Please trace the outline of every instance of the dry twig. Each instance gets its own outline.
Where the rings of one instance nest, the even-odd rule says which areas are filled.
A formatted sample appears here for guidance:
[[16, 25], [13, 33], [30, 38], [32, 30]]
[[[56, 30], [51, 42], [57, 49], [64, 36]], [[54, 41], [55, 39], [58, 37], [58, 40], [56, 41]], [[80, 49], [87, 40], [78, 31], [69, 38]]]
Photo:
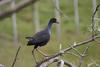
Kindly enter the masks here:
[[88, 48], [89, 50], [89, 45], [87, 45], [87, 46], [80, 57], [80, 61], [78, 67], [82, 67], [81, 66], [83, 62], [83, 60], [86, 55]]
[[17, 51], [13, 62], [12, 67], [14, 67], [15, 64], [18, 56], [18, 54], [20, 50], [21, 46], [19, 46]]

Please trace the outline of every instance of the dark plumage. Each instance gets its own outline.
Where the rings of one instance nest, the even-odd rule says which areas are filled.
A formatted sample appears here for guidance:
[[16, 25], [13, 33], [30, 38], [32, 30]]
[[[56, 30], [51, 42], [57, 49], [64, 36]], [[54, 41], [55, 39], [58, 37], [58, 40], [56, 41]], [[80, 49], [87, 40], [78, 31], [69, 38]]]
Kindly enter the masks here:
[[[32, 52], [35, 62], [37, 63], [34, 53], [34, 49], [36, 49], [37, 50], [36, 48], [40, 46], [40, 47], [46, 45], [50, 39], [51, 31], [51, 27], [53, 23], [58, 23], [56, 19], [57, 18], [51, 18], [48, 23], [47, 27], [43, 30], [39, 32], [38, 32], [32, 37], [27, 37], [25, 38], [29, 40], [27, 44], [27, 46], [35, 45], [34, 46], [34, 48]], [[40, 52], [39, 49], [38, 51], [43, 55], [46, 55], [42, 53], [44, 52]]]
[[29, 46], [34, 45], [34, 49], [36, 49], [39, 45], [40, 47], [46, 45], [50, 39], [51, 31], [51, 27], [53, 23], [58, 23], [56, 19], [57, 18], [51, 18], [47, 26], [44, 30], [41, 31], [36, 33], [33, 37], [25, 37], [30, 40], [28, 41], [27, 45]]

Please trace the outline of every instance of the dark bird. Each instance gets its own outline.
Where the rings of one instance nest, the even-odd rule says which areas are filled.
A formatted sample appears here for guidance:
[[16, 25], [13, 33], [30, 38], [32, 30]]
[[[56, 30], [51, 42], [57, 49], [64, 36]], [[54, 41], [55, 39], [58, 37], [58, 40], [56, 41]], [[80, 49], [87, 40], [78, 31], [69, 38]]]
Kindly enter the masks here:
[[49, 42], [51, 33], [51, 27], [53, 23], [58, 23], [56, 18], [51, 18], [48, 23], [47, 27], [43, 30], [39, 32], [38, 32], [32, 37], [27, 37], [25, 38], [29, 40], [28, 41], [27, 46], [31, 46], [34, 45], [34, 48], [32, 52], [33, 53], [34, 53], [34, 49], [37, 49], [37, 48], [45, 45]]

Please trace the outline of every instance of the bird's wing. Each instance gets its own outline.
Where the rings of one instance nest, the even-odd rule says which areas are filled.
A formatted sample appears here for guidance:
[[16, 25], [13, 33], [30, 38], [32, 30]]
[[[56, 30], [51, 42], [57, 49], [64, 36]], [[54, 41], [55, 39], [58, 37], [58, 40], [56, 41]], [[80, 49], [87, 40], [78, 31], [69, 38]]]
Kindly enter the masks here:
[[48, 32], [44, 31], [41, 31], [37, 33], [32, 37], [38, 42], [44, 42], [49, 40], [50, 38], [50, 36]]

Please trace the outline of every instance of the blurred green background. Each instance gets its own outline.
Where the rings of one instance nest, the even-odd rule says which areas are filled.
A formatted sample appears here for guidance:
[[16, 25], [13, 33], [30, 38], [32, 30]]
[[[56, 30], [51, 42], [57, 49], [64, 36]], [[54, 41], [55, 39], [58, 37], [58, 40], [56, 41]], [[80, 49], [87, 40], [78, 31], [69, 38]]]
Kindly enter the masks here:
[[[11, 67], [12, 63], [16, 53], [18, 46], [21, 45], [21, 49], [19, 53], [17, 61], [15, 65], [15, 67], [34, 67], [35, 62], [32, 56], [32, 52], [33, 46], [28, 47], [26, 46], [27, 42], [28, 41], [24, 38], [27, 36], [32, 36], [35, 32], [35, 26], [33, 22], [32, 21], [33, 17], [32, 19], [32, 6], [28, 6], [30, 7], [25, 8], [19, 12], [17, 14], [17, 23], [18, 37], [18, 41], [19, 41], [18, 45], [15, 45], [13, 41], [13, 30], [12, 21], [11, 17], [5, 19], [1, 21], [0, 22], [0, 64], [4, 64], [5, 66], [6, 67]], [[50, 42], [45, 46], [41, 48], [40, 49], [44, 52], [49, 55], [51, 55], [59, 51], [59, 46], [60, 42], [62, 45], [62, 49], [69, 47], [69, 45], [73, 45], [74, 42], [78, 42], [83, 41], [91, 37], [91, 32], [89, 30], [91, 23], [91, 17], [93, 13], [92, 0], [79, 0], [79, 4], [78, 4], [79, 9], [80, 25], [80, 33], [78, 36], [76, 33], [76, 26], [74, 18], [74, 9], [73, 0], [60, 0], [60, 7], [62, 11], [68, 18], [65, 18], [62, 14], [61, 19], [61, 42], [57, 41], [57, 38], [56, 25], [53, 25], [52, 30], [52, 34]], [[48, 20], [52, 17], [54, 17], [54, 6], [51, 0], [41, 0], [37, 3], [39, 4], [39, 9], [40, 25], [40, 29], [44, 29], [47, 24]], [[90, 62], [91, 64], [91, 60], [88, 58], [92, 58], [98, 64], [100, 64], [100, 44], [95, 43], [97, 42], [93, 42], [88, 44], [91, 45], [91, 46], [88, 51], [88, 56], [85, 57], [83, 62], [82, 67], [87, 67]], [[61, 57], [61, 58], [68, 61], [72, 63], [77, 67], [77, 66], [79, 63], [79, 58], [73, 55], [67, 54], [66, 54]], [[37, 51], [36, 56], [36, 57], [38, 61], [43, 59], [43, 55], [42, 57]], [[82, 52], [86, 46], [82, 46], [78, 48], [77, 49], [81, 52]], [[51, 65], [49, 66], [51, 67], [55, 67], [55, 64]], [[100, 9], [98, 12], [98, 18], [100, 14]], [[99, 0], [97, 0], [97, 4], [99, 4], [100, 2]], [[2, 7], [3, 10], [5, 6], [6, 7], [9, 5], [6, 5]], [[73, 52], [75, 53], [76, 52], [72, 50], [72, 52]], [[94, 66], [96, 65], [92, 66], [90, 67], [96, 67]], [[100, 26], [100, 23], [97, 25]], [[98, 42], [100, 41], [98, 40], [97, 40]]]

